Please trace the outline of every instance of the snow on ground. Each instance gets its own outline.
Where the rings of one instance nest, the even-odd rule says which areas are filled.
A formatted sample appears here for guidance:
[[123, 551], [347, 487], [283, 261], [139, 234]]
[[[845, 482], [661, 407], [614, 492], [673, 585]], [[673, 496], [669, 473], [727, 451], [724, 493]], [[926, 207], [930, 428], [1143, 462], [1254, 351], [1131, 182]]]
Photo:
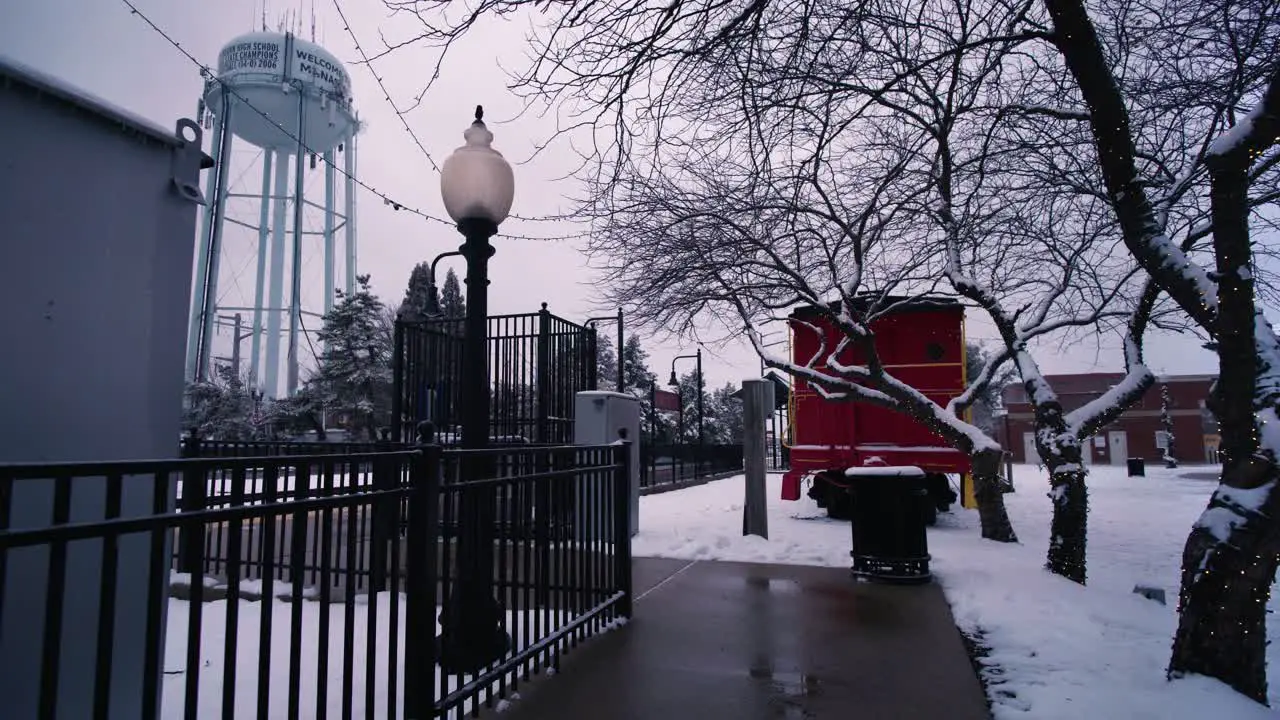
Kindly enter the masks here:
[[[948, 598], [960, 628], [990, 647], [987, 678], [996, 718], [1048, 720], [1090, 718], [1160, 719], [1203, 718], [1276, 718], [1280, 714], [1244, 699], [1219, 682], [1199, 676], [1168, 683], [1163, 676], [1175, 627], [1180, 554], [1190, 526], [1204, 508], [1216, 481], [1184, 477], [1189, 474], [1211, 475], [1216, 468], [1188, 467], [1170, 470], [1148, 466], [1146, 478], [1127, 478], [1123, 467], [1093, 466], [1090, 471], [1089, 586], [1082, 587], [1044, 571], [1051, 513], [1046, 475], [1034, 466], [1014, 466], [1015, 492], [1004, 497], [1021, 543], [1009, 546], [980, 539], [976, 512], [953, 507], [929, 533], [932, 567]], [[780, 475], [769, 476], [769, 540], [741, 536], [744, 490], [742, 476], [641, 499], [640, 530], [633, 547], [633, 555], [849, 567], [850, 524], [830, 520], [807, 496], [794, 503], [780, 500]], [[1274, 621], [1268, 627], [1273, 706], [1279, 706], [1280, 627]], [[1168, 604], [1164, 606], [1131, 593], [1135, 584], [1164, 588]], [[1273, 594], [1271, 611], [1280, 608]]]
[[[387, 591], [377, 594], [374, 661], [370, 662], [367, 647], [370, 610], [366, 595], [357, 595], [353, 622], [352, 675], [353, 716], [365, 717], [366, 677], [372, 665], [375, 677], [373, 701], [375, 717], [387, 717], [391, 595]], [[227, 600], [203, 603], [200, 639], [200, 668], [197, 716], [201, 718], [222, 716]], [[238, 603], [235, 717], [256, 717], [262, 602], [243, 600]], [[168, 611], [161, 718], [184, 718], [184, 711], [190, 602], [171, 598]], [[272, 600], [270, 653], [269, 718], [286, 717], [288, 708], [292, 603]], [[303, 602], [299, 717], [317, 717], [321, 603]], [[325, 705], [328, 717], [343, 717], [343, 701], [345, 604], [330, 603], [328, 665], [324, 683], [327, 693]], [[544, 635], [571, 619], [568, 614], [543, 611], [541, 619], [526, 618], [527, 628], [519, 625], [523, 615], [507, 612], [507, 628], [515, 644], [527, 648], [536, 629]], [[401, 592], [398, 607], [398, 639], [396, 671], [397, 718], [403, 718], [405, 597]], [[458, 689], [457, 676], [449, 676], [449, 690]], [[441, 675], [438, 667], [434, 685], [439, 688]], [[437, 621], [435, 635], [441, 630]]]

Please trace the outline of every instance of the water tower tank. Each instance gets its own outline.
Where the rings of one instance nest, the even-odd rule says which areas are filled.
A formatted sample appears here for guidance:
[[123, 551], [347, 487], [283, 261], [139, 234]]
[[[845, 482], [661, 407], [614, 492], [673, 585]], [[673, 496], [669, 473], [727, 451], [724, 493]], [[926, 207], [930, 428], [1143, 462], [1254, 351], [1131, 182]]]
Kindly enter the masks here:
[[[303, 137], [306, 146], [317, 153], [333, 148], [350, 134], [356, 121], [353, 115], [349, 75], [337, 58], [319, 46], [288, 33], [254, 32], [234, 38], [220, 52], [217, 67], [217, 78], [261, 113], [242, 107], [235, 109], [231, 129], [235, 135], [258, 147], [291, 153], [296, 151], [299, 134], [299, 93], [302, 99]], [[222, 113], [222, 94], [218, 82], [206, 82], [205, 102], [216, 115]]]

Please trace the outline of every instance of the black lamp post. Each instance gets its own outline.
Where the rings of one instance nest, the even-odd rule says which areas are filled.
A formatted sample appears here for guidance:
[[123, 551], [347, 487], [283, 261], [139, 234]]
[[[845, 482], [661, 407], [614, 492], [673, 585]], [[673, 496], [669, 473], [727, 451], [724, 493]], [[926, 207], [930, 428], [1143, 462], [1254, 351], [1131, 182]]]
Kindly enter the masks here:
[[431, 310], [431, 314], [440, 314], [440, 309], [437, 294], [436, 271], [436, 267], [441, 260], [447, 257], [463, 255], [463, 251], [461, 250], [444, 252], [436, 256], [431, 263], [429, 267], [429, 277], [428, 279], [431, 296], [431, 300], [434, 306]]
[[617, 320], [617, 353], [618, 375], [616, 381], [616, 390], [620, 393], [624, 391], [625, 387], [624, 339], [624, 318], [622, 309], [619, 308], [615, 317], [609, 316], [590, 318], [585, 322], [594, 328], [596, 322], [603, 321]]
[[[487, 345], [487, 264], [495, 249], [488, 243], [510, 211], [514, 194], [514, 176], [510, 165], [491, 145], [493, 136], [482, 121], [483, 109], [477, 105], [475, 122], [463, 133], [467, 143], [446, 159], [441, 171], [441, 190], [445, 208], [466, 240], [459, 251], [466, 259], [466, 310], [461, 389], [461, 443], [463, 450], [481, 450], [488, 446], [490, 397]], [[474, 673], [503, 657], [511, 643], [504, 628], [504, 612], [493, 591], [493, 548], [496, 499], [492, 489], [463, 491], [459, 518], [458, 579], [441, 620], [439, 663], [442, 669], [451, 674]], [[486, 458], [477, 454], [464, 454], [462, 471], [464, 480], [488, 477]]]
[[671, 366], [671, 373], [669, 384], [678, 388], [679, 381], [675, 371], [676, 360], [691, 358], [696, 359], [697, 392], [698, 425], [699, 467], [702, 461], [702, 447], [704, 440], [704, 416], [703, 397], [704, 393], [701, 351], [699, 348], [695, 355], [683, 355], [673, 358]]

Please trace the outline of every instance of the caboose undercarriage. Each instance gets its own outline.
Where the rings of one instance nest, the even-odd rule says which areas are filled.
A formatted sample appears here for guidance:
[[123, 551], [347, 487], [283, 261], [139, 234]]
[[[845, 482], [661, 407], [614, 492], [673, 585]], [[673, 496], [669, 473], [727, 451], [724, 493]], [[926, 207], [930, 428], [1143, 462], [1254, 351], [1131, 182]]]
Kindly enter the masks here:
[[[853, 504], [848, 490], [850, 482], [856, 482], [856, 478], [847, 477], [842, 473], [830, 471], [823, 471], [812, 476], [807, 494], [821, 508], [825, 509], [831, 519], [846, 520], [853, 518]], [[958, 499], [958, 495], [952, 488], [947, 475], [943, 473], [927, 473], [922, 477], [927, 494], [921, 498], [925, 505], [923, 511], [928, 525], [935, 525], [938, 512], [946, 512]]]

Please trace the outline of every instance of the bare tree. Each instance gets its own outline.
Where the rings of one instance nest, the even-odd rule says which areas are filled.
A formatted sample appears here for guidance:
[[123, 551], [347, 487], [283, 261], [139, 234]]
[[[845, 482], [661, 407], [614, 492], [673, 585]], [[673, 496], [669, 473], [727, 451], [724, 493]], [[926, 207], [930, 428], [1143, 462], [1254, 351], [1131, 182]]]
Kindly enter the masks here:
[[[1102, 7], [1096, 20], [1080, 0], [1045, 0], [1052, 26], [1051, 41], [1074, 81], [1097, 148], [1093, 158], [1129, 250], [1159, 286], [1216, 344], [1221, 369], [1211, 402], [1221, 427], [1225, 460], [1221, 482], [1191, 532], [1183, 553], [1180, 617], [1169, 666], [1170, 677], [1192, 672], [1217, 677], [1258, 702], [1266, 703], [1265, 604], [1280, 555], [1279, 427], [1280, 345], [1256, 303], [1255, 290], [1265, 247], [1249, 227], [1269, 224], [1264, 209], [1276, 201], [1279, 154], [1274, 147], [1280, 128], [1280, 31], [1272, 2], [1142, 3]], [[1176, 136], [1154, 118], [1171, 111], [1178, 114]], [[1198, 255], [1196, 240], [1211, 236], [1211, 246]], [[1174, 206], [1184, 208], [1181, 238]]]
[[[1212, 399], [1225, 438], [1223, 480], [1188, 538], [1170, 675], [1204, 672], [1265, 703], [1265, 599], [1280, 553], [1280, 417], [1280, 348], [1254, 297], [1275, 286], [1265, 279], [1273, 249], [1257, 229], [1274, 229], [1280, 156], [1274, 146], [1280, 119], [1280, 32], [1274, 0], [1129, 0], [998, 2], [829, 3], [788, 0], [621, 2], [580, 0], [551, 5], [532, 62], [515, 84], [536, 100], [563, 101], [580, 112], [564, 131], [588, 126], [597, 142], [586, 154], [597, 216], [638, 233], [626, 250], [636, 262], [650, 259], [645, 242], [683, 260], [654, 266], [659, 278], [644, 303], [665, 303], [651, 317], [688, 329], [697, 313], [728, 314], [752, 326], [790, 301], [845, 300], [831, 316], [847, 334], [846, 346], [872, 346], [870, 326], [895, 287], [915, 296], [934, 289], [940, 279], [990, 312], [1036, 406], [1038, 451], [1062, 462], [1053, 473], [1055, 570], [1083, 580], [1083, 527], [1086, 504], [1077, 441], [1104, 423], [1142, 383], [1141, 335], [1165, 295], [1218, 350], [1221, 375]], [[1129, 381], [1097, 407], [1066, 410], [1046, 385], [1026, 347], [1041, 306], [1051, 316], [1114, 322], [1125, 335]], [[1098, 249], [1075, 256], [1076, 240], [1115, 233], [1152, 282], [1137, 286], [1108, 270], [1083, 299], [1080, 276], [1032, 272], [1029, 279], [991, 278], [982, 258], [1027, 262], [1008, 241], [1019, 224], [1066, 254], [1051, 255], [1058, 270], [1095, 266]], [[828, 392], [935, 417], [957, 443], [982, 444], [878, 370], [874, 354], [858, 366], [830, 364], [837, 371], [818, 378], [815, 363], [786, 368], [825, 386]], [[953, 178], [979, 133], [965, 128], [962, 114], [947, 106], [971, 83], [983, 89], [969, 101], [974, 112], [988, 105], [992, 144], [971, 156], [1000, 170], [998, 188], [1024, 213], [988, 218], [979, 199], [992, 196]], [[389, 43], [424, 41], [446, 49], [481, 17], [518, 13], [535, 4], [524, 0], [480, 0], [450, 19], [433, 15], [443, 3], [387, 2], [421, 20], [421, 33]], [[647, 196], [654, 200], [652, 219], [619, 222]], [[1071, 214], [1057, 238], [1044, 233], [1057, 206]], [[853, 304], [870, 287], [878, 300]], [[1111, 222], [1097, 221], [1098, 207], [1108, 210]]]
[[[934, 212], [918, 212], [915, 223], [942, 237], [946, 276], [955, 292], [977, 304], [993, 321], [1003, 345], [1002, 357], [1012, 362], [1023, 382], [1033, 413], [1037, 449], [1049, 471], [1054, 508], [1047, 568], [1082, 584], [1086, 577], [1087, 491], [1080, 444], [1138, 400], [1154, 380], [1142, 359], [1142, 338], [1153, 311], [1155, 294], [1134, 287], [1132, 261], [1113, 261], [1117, 240], [1114, 223], [1093, 195], [1058, 181], [1058, 172], [1025, 172], [1027, 150], [1048, 156], [1050, 168], [1071, 158], [1062, 146], [1030, 142], [1019, 118], [1045, 113], [1045, 109], [1008, 100], [1008, 87], [1020, 88], [1018, 48], [1036, 35], [1007, 33], [1006, 28], [1024, 22], [1028, 7], [962, 1], [946, 3], [924, 32], [914, 32], [906, 41], [874, 43], [884, 68], [914, 68], [867, 98], [893, 112], [896, 121], [919, 127], [931, 155], [928, 175], [919, 179]], [[1124, 319], [1126, 378], [1095, 401], [1067, 412], [1030, 350], [1032, 340], [1084, 328], [1092, 332]], [[890, 30], [909, 25], [919, 17], [918, 6], [906, 9]]]
[[[1117, 233], [1095, 186], [1058, 167], [1075, 157], [1060, 139], [1029, 133], [1026, 120], [1046, 116], [1079, 124], [1080, 114], [1031, 104], [998, 88], [1041, 79], [1034, 54], [1020, 48], [1050, 35], [1029, 19], [1030, 0], [939, 0], [907, 4], [784, 2], [638, 4], [579, 2], [559, 5], [541, 39], [533, 39], [535, 61], [515, 82], [537, 100], [576, 102], [594, 110], [583, 122], [612, 132], [585, 157], [594, 171], [583, 207], [599, 223], [588, 248], [605, 263], [616, 299], [655, 325], [689, 333], [699, 317], [732, 315], [753, 338], [789, 304], [841, 301], [828, 317], [847, 333], [847, 341], [802, 365], [765, 355], [766, 362], [826, 388], [830, 397], [881, 403], [918, 418], [974, 456], [985, 536], [1011, 538], [994, 479], [998, 447], [958, 419], [1005, 362], [1015, 365], [1035, 409], [1037, 446], [1049, 467], [1055, 511], [1048, 567], [1083, 583], [1087, 502], [1079, 443], [1138, 399], [1152, 381], [1141, 355], [1141, 340], [1157, 297], [1132, 283], [1132, 262], [1109, 262]], [[884, 370], [874, 352], [873, 323], [900, 297], [916, 297], [940, 290], [960, 294], [992, 317], [1004, 348], [964, 394], [944, 408], [932, 407]], [[1045, 380], [1028, 347], [1052, 335], [1098, 327], [1124, 332], [1128, 378], [1100, 401], [1068, 412]], [[447, 49], [482, 15], [518, 13], [523, 3], [492, 0], [461, 16], [427, 19], [420, 4], [387, 3], [422, 20], [421, 39]], [[857, 347], [865, 364], [836, 363], [836, 355]], [[1028, 153], [1039, 155], [1041, 172], [1019, 170]]]
[[[639, 322], [693, 332], [700, 319], [716, 318], [728, 332], [744, 332], [767, 364], [808, 383], [829, 400], [870, 402], [912, 416], [973, 457], [984, 536], [1000, 540], [1015, 539], [996, 482], [1001, 448], [993, 439], [961, 419], [965, 405], [991, 380], [991, 371], [978, 377], [963, 401], [944, 407], [895, 377], [876, 352], [874, 324], [882, 317], [936, 291], [941, 266], [935, 253], [909, 253], [899, 239], [909, 235], [886, 203], [878, 202], [893, 180], [868, 182], [824, 206], [801, 204], [797, 196], [816, 201], [812, 191], [775, 182], [729, 157], [685, 163], [686, 186], [660, 178], [629, 177], [613, 183], [611, 209], [592, 237], [592, 249], [607, 262], [613, 297]], [[796, 321], [796, 331], [814, 333], [819, 339], [819, 352], [798, 362], [771, 353], [761, 338], [773, 323], [786, 321], [786, 310], [798, 304], [810, 305], [840, 330], [840, 342], [826, 345], [827, 332], [814, 323]], [[858, 208], [859, 189], [870, 201]]]

